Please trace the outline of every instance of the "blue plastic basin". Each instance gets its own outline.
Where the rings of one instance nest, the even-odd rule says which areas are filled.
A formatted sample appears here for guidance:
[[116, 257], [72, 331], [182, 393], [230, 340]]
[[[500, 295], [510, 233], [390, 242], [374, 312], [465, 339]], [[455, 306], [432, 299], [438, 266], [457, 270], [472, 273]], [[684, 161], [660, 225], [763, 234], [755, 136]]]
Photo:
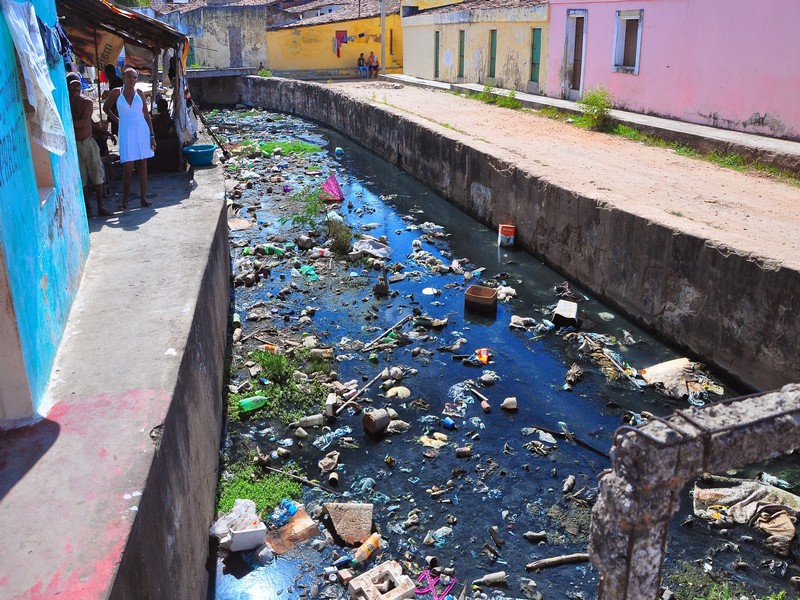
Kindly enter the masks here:
[[213, 144], [198, 144], [183, 148], [183, 152], [190, 165], [195, 166], [200, 166], [212, 164], [214, 152], [217, 148], [217, 146]]

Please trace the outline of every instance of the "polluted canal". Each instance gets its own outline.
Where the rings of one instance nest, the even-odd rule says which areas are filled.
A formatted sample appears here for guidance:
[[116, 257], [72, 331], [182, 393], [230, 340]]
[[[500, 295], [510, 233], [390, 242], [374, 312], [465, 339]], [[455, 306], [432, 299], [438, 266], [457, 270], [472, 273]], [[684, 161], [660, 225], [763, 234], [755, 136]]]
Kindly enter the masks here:
[[[399, 170], [338, 134], [289, 116], [257, 111], [214, 110], [207, 115], [230, 154], [225, 164], [233, 281], [231, 358], [218, 505], [220, 518], [212, 528], [212, 554], [217, 559], [208, 597], [226, 599], [369, 597], [369, 585], [392, 597], [595, 598], [598, 573], [585, 559], [598, 474], [611, 465], [607, 456], [615, 428], [683, 407], [739, 395], [738, 391], [699, 368], [680, 376], [683, 358], [525, 253], [499, 245], [498, 232], [487, 229]], [[762, 533], [745, 525], [721, 532], [693, 514], [689, 488], [669, 537], [665, 584], [680, 598], [691, 598], [721, 581], [761, 596], [788, 587], [788, 560], [765, 551]], [[578, 554], [570, 564], [533, 570], [535, 560]], [[371, 584], [358, 577], [377, 568]]]

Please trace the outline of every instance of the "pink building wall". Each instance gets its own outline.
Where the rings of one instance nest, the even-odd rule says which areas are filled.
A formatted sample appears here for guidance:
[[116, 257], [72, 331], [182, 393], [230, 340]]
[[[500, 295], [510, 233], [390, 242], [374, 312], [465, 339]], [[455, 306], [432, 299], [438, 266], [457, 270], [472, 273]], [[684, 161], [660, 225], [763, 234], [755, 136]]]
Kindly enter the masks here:
[[[800, 140], [800, 34], [796, 31], [800, 20], [800, 0], [772, 0], [764, 3], [742, 0], [550, 0], [550, 43], [545, 94], [552, 97], [562, 97], [567, 10], [586, 9], [583, 90], [601, 84], [613, 94], [615, 105], [619, 108], [691, 122], [785, 138]], [[616, 73], [612, 71], [616, 14], [620, 10], [643, 10], [639, 74]]]

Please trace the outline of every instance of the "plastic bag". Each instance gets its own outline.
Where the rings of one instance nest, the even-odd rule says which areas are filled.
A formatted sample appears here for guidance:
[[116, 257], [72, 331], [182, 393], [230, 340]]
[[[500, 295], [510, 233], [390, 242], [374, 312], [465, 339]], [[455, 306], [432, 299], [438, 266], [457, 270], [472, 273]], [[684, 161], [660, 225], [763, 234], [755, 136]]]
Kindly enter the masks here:
[[261, 520], [257, 512], [255, 502], [248, 499], [237, 499], [231, 511], [214, 522], [209, 530], [209, 535], [221, 539], [232, 530], [238, 531], [250, 528]]

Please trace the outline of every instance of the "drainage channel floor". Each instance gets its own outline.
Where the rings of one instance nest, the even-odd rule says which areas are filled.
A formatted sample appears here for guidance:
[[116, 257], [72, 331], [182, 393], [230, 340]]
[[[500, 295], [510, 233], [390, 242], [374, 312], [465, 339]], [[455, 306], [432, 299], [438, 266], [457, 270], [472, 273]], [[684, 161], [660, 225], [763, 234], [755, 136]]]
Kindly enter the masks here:
[[[532, 572], [525, 565], [539, 559], [586, 551], [598, 474], [611, 465], [607, 456], [615, 428], [653, 414], [663, 416], [688, 403], [631, 383], [612, 363], [634, 370], [682, 357], [578, 288], [559, 287], [565, 279], [522, 251], [499, 247], [497, 235], [407, 175], [339, 134], [289, 116], [259, 111], [222, 110], [208, 114], [234, 155], [226, 164], [235, 313], [241, 316], [241, 340], [234, 342], [230, 383], [234, 390], [223, 449], [222, 481], [230, 480], [237, 464], [250, 464], [257, 453], [273, 469], [295, 468], [327, 487], [328, 477], [318, 463], [334, 450], [338, 486], [330, 492], [304, 484], [301, 501], [326, 537], [319, 507], [326, 502], [372, 503], [372, 521], [384, 540], [380, 553], [354, 569], [357, 574], [387, 559], [397, 560], [415, 580], [432, 556], [446, 570], [436, 593], [454, 578], [453, 597], [596, 598], [598, 574], [588, 561]], [[681, 598], [692, 598], [720, 582], [759, 596], [789, 588], [790, 560], [767, 554], [762, 545], [763, 534], [745, 526], [719, 531], [693, 515], [688, 488], [670, 533], [665, 584]], [[302, 542], [261, 565], [252, 551], [230, 553], [212, 548], [217, 558], [209, 598], [347, 597], [347, 587], [324, 576], [324, 569], [355, 550], [334, 536], [325, 543]], [[353, 391], [378, 378], [358, 399], [359, 410], [347, 409], [321, 426], [304, 427], [309, 437], [296, 437], [295, 428], [273, 418], [281, 409], [238, 412], [235, 400], [274, 391], [251, 352], [272, 343], [287, 355], [316, 356], [290, 377], [312, 397], [307, 413], [321, 412], [332, 376]], [[388, 255], [357, 258], [318, 250], [328, 242], [325, 217], [344, 220], [357, 238], [370, 235], [369, 252]], [[465, 310], [465, 291], [476, 283], [507, 296], [490, 315]], [[363, 411], [389, 407], [401, 432], [371, 438], [362, 430]], [[577, 303], [580, 329], [552, 327], [558, 292]], [[795, 482], [800, 478], [793, 463], [756, 465], [736, 475], [748, 478], [765, 468]], [[707, 372], [708, 401], [738, 396], [740, 392]], [[342, 203], [319, 203], [322, 184], [334, 174], [344, 196]], [[502, 570], [506, 575], [503, 585], [472, 587], [470, 583]], [[373, 287], [384, 273], [391, 278], [388, 297], [375, 296]], [[311, 229], [320, 234], [307, 240], [316, 250], [300, 250], [293, 242]], [[595, 360], [588, 352], [599, 347], [614, 360]], [[528, 541], [525, 532], [545, 532], [546, 540]], [[515, 398], [517, 410], [500, 408], [508, 398]], [[394, 367], [389, 383], [379, 375]], [[481, 364], [482, 349], [487, 349], [489, 364]], [[383, 333], [406, 318], [391, 336]], [[261, 512], [268, 524], [272, 505]]]

